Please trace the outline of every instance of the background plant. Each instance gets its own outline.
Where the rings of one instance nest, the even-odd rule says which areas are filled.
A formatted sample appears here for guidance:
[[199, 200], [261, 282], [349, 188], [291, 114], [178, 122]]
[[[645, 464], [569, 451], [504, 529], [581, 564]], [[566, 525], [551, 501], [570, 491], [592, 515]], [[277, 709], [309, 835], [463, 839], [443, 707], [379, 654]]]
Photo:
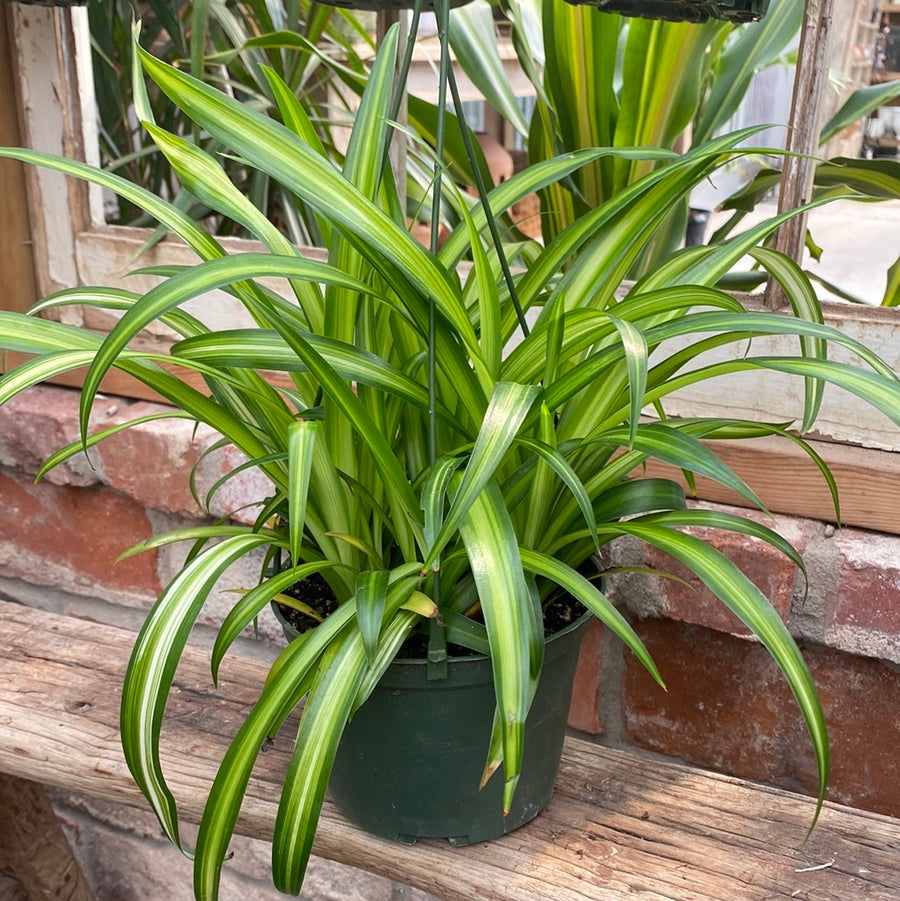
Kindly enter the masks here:
[[[511, 33], [520, 65], [534, 87], [537, 99], [533, 114], [525, 118], [502, 74], [496, 43], [485, 39], [493, 28], [492, 6], [485, 0], [478, 0], [453, 12], [451, 39], [460, 63], [482, 92], [526, 142], [531, 162], [590, 146], [650, 146], [672, 149], [699, 146], [726, 128], [745, 97], [755, 74], [769, 66], [784, 62], [803, 22], [803, 0], [773, 0], [763, 21], [744, 25], [710, 21], [701, 25], [634, 19], [602, 12], [594, 6], [576, 6], [557, 0], [509, 0], [500, 4], [512, 27]], [[541, 192], [543, 235], [549, 241], [579, 216], [618, 193], [660, 163], [653, 160], [619, 159], [602, 159]], [[897, 199], [897, 162], [869, 165], [867, 161], [842, 159], [823, 164], [819, 179], [823, 185], [848, 184], [862, 197]], [[900, 84], [867, 86], [855, 91], [822, 129], [822, 144], [900, 92]], [[683, 197], [640, 261], [635, 274], [648, 271], [680, 244], [685, 233], [690, 197]], [[733, 208], [746, 213], [777, 187], [778, 175], [771, 168], [733, 202]], [[899, 265], [890, 274], [885, 303], [896, 303]], [[724, 236], [741, 221], [737, 215], [718, 236]]]
[[[332, 125], [346, 125], [350, 112], [339, 107], [343, 93], [329, 90], [336, 78], [327, 60], [339, 59], [343, 69], [364, 77], [365, 69], [357, 49], [374, 46], [361, 18], [345, 10], [304, 0], [243, 0], [239, 3], [207, 0], [186, 4], [163, 0], [144, 0], [136, 6], [129, 0], [88, 3], [102, 163], [111, 171], [179, 203], [190, 204], [190, 214], [199, 220], [210, 212], [194, 198], [182, 191], [166, 160], [144, 130], [136, 111], [139, 105], [152, 110], [155, 121], [174, 134], [188, 135], [213, 154], [222, 150], [211, 136], [197, 132], [197, 127], [165, 98], [152, 82], [134, 81], [131, 31], [135, 14], [141, 18], [146, 42], [160, 56], [260, 110], [277, 115], [278, 106], [263, 68], [272, 68], [305, 109], [313, 136], [336, 158], [340, 158]], [[314, 218], [266, 176], [228, 157], [223, 161], [230, 178], [297, 243], [320, 244], [323, 237], [316, 232]], [[111, 220], [120, 224], [147, 225], [150, 219], [123, 197]], [[225, 219], [211, 224], [222, 235], [240, 227]]]
[[[813, 196], [821, 196], [839, 185], [849, 186], [858, 192], [857, 200], [900, 200], [900, 160], [883, 158], [872, 160], [841, 158], [821, 162], [815, 169]], [[760, 170], [749, 183], [724, 201], [721, 209], [733, 212], [711, 237], [712, 243], [721, 240], [733, 232], [752, 211], [778, 187], [781, 175], [779, 171], [767, 167]], [[900, 306], [900, 256], [887, 272], [884, 292], [880, 305], [887, 307]], [[857, 304], [871, 304], [870, 300], [853, 295], [840, 285], [825, 280], [809, 270], [805, 273], [813, 280], [824, 285], [830, 292], [843, 299]], [[748, 289], [765, 281], [765, 276], [759, 272], [742, 274], [741, 280]], [[817, 260], [821, 258], [822, 248], [817, 245], [813, 234], [807, 232], [806, 246], [812, 258]], [[838, 130], [838, 123], [833, 121], [823, 130], [822, 143]], [[897, 85], [890, 85], [895, 93], [900, 89]]]
[[[241, 224], [219, 217], [180, 186], [164, 156], [143, 128], [137, 110], [141, 106], [164, 129], [178, 135], [188, 135], [213, 155], [223, 150], [209, 134], [203, 133], [151, 83], [135, 80], [131, 28], [136, 13], [141, 19], [145, 42], [160, 57], [280, 121], [282, 111], [266, 70], [279, 74], [279, 90], [289, 92], [303, 109], [308, 138], [339, 164], [343, 158], [346, 134], [367, 79], [368, 59], [374, 52], [374, 14], [300, 0], [204, 0], [189, 4], [163, 0], [144, 0], [136, 6], [129, 0], [93, 1], [88, 4], [102, 164], [110, 171], [186, 207], [195, 219], [212, 216], [209, 226], [218, 234], [248, 234]], [[297, 244], [324, 245], [327, 237], [319, 232], [315, 215], [262, 172], [226, 155], [222, 161], [229, 178]], [[404, 189], [409, 197], [407, 216], [427, 220], [430, 215], [429, 185], [433, 174], [433, 150], [437, 127], [437, 108], [433, 102], [407, 97], [409, 122], [408, 179]], [[450, 115], [445, 125], [444, 156], [453, 175], [461, 184], [475, 184], [456, 116]], [[122, 196], [108, 218], [117, 224], [148, 225], [151, 219]], [[454, 197], [446, 197], [441, 213], [451, 225], [459, 220]], [[483, 177], [490, 177], [479, 148], [475, 155]]]
[[[629, 18], [552, 0], [514, 0], [505, 5], [519, 62], [535, 88], [537, 100], [530, 121], [520, 115], [509, 120], [526, 139], [531, 162], [588, 146], [650, 146], [674, 149], [677, 143], [701, 145], [732, 118], [756, 72], [779, 59], [800, 28], [803, 0], [775, 0], [762, 22], [741, 26], [711, 20], [701, 25]], [[544, 237], [549, 240], [582, 214], [618, 193], [657, 165], [653, 160], [605, 159], [587, 167], [567, 181], [542, 192]], [[483, 34], [490, 6], [483, 0], [454, 12], [453, 44], [463, 66], [489, 98], [496, 97], [506, 115], [516, 101], [495, 75], [496, 67], [483, 62], [490, 54], [473, 52], [472, 34]], [[683, 236], [687, 213], [686, 197], [669, 225], [671, 234], [659, 245], [661, 254], [671, 251]]]

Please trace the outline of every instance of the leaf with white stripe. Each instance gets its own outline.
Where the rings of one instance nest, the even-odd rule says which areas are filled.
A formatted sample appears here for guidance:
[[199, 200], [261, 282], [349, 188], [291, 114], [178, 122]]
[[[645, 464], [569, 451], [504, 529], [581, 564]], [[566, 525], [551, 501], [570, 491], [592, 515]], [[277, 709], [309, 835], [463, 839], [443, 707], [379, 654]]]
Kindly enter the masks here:
[[231, 564], [255, 548], [270, 543], [267, 535], [245, 534], [228, 538], [199, 556], [179, 573], [162, 594], [148, 616], [135, 642], [124, 681], [120, 715], [120, 729], [124, 755], [130, 771], [149, 802], [170, 840], [180, 846], [176, 804], [164, 777], [159, 758], [159, 737], [167, 696], [171, 687], [177, 665], [194, 623], [213, 585]]

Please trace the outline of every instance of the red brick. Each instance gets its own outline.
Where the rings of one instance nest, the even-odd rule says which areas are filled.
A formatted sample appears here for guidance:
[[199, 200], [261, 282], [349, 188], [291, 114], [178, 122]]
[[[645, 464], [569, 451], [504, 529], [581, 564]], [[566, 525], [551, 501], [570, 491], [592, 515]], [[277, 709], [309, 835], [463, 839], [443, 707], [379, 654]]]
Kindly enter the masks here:
[[896, 817], [900, 816], [900, 781], [898, 777], [898, 749], [900, 745], [900, 674], [895, 667], [880, 661], [828, 649], [822, 649], [809, 653], [808, 660], [822, 699], [831, 736], [832, 770], [829, 797], [842, 803]]
[[714, 631], [667, 621], [646, 620], [636, 626], [658, 666], [668, 689], [665, 693], [650, 679], [639, 662], [626, 658], [625, 693], [625, 732], [636, 744], [720, 770], [759, 780], [783, 775], [785, 762], [777, 760], [777, 752], [789, 723], [785, 711], [791, 696], [764, 650], [757, 645]]
[[[654, 592], [658, 602], [657, 615], [741, 636], [750, 635], [749, 630], [712, 593], [692, 572], [660, 550], [646, 545], [643, 555], [645, 565], [676, 577], [654, 577]], [[766, 542], [739, 533], [707, 528], [692, 528], [687, 531], [711, 545], [727, 557], [762, 591], [785, 621], [789, 618], [791, 602], [797, 580], [802, 578], [793, 562]], [[776, 522], [777, 528], [801, 553], [816, 527], [812, 523], [782, 518]], [[772, 527], [772, 523], [763, 514], [743, 510], [734, 511]]]
[[876, 534], [848, 528], [834, 537], [837, 574], [833, 591], [827, 595], [825, 617], [826, 643], [860, 655], [880, 657], [900, 663], [900, 537]]
[[[104, 483], [120, 493], [131, 497], [148, 509], [196, 517], [201, 513], [189, 489], [190, 472], [206, 446], [215, 439], [211, 430], [178, 418], [138, 425], [103, 442], [90, 452], [95, 468], [80, 454], [68, 464], [54, 469], [44, 478], [53, 484], [82, 486]], [[78, 439], [79, 392], [73, 389], [40, 386], [25, 392], [0, 408], [0, 463], [33, 475], [50, 453]], [[213, 501], [213, 515], [220, 516], [242, 508], [239, 519], [253, 523], [257, 509], [244, 509], [247, 504], [272, 494], [272, 485], [254, 469], [229, 480]], [[92, 432], [170, 408], [160, 405], [102, 396], [95, 403], [92, 418]], [[225, 473], [245, 460], [234, 447], [219, 450], [201, 463], [197, 487], [201, 495]]]
[[[210, 512], [214, 517], [231, 516], [235, 521], [251, 524], [255, 521], [264, 500], [273, 494], [274, 486], [267, 476], [256, 467], [240, 471], [232, 478], [224, 482], [210, 501]], [[206, 456], [198, 468], [196, 481], [201, 500], [206, 503], [206, 494], [223, 475], [236, 469], [246, 462], [246, 456], [233, 445], [228, 445]]]
[[64, 590], [79, 594], [97, 588], [105, 592], [122, 591], [156, 595], [160, 589], [156, 568], [156, 554], [150, 551], [117, 564], [118, 556], [133, 545], [151, 536], [152, 529], [144, 510], [132, 501], [100, 488], [78, 488], [20, 482], [0, 472], [0, 574], [41, 585], [58, 585]]
[[602, 734], [603, 728], [599, 712], [602, 668], [603, 629], [599, 621], [595, 620], [589, 628], [582, 642], [576, 671], [574, 688], [568, 716], [568, 725], [574, 729], [593, 734]]
[[[46, 459], [60, 448], [79, 438], [79, 392], [71, 389], [46, 386], [38, 386], [22, 393], [0, 407], [0, 457], [8, 466], [24, 470], [28, 474], [35, 474]], [[56, 484], [87, 485], [99, 480], [84, 457], [80, 455], [69, 463], [51, 470], [45, 479]], [[124, 402], [114, 398], [99, 398], [94, 407], [94, 419], [102, 420]]]
[[[97, 449], [104, 481], [113, 489], [134, 499], [146, 508], [191, 516], [199, 515], [200, 511], [190, 491], [190, 473], [209, 437], [206, 429], [196, 434], [193, 422], [180, 419], [155, 421], [130, 428], [102, 442]], [[119, 416], [110, 418], [108, 425], [167, 410], [162, 405], [135, 403]]]
[[[627, 655], [624, 687], [626, 736], [633, 744], [723, 772], [813, 794], [816, 786], [815, 761], [806, 729], [795, 702], [779, 670], [759, 644], [701, 628], [673, 622], [648, 620], [638, 624], [638, 630], [660, 668], [669, 691], [664, 693], [653, 683], [639, 664]], [[832, 763], [829, 797], [843, 803], [895, 816], [900, 815], [900, 780], [896, 779], [897, 749], [900, 744], [900, 673], [890, 665], [828, 649], [816, 649], [804, 653], [820, 692], [830, 732]]]

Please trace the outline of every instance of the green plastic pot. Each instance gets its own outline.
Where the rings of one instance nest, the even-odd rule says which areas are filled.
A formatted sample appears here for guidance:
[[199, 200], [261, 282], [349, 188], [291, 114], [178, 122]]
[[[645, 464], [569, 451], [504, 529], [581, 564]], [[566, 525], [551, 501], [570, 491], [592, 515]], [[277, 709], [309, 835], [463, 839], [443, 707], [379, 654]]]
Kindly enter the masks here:
[[446, 679], [429, 680], [427, 660], [400, 660], [391, 665], [368, 700], [347, 726], [332, 773], [329, 790], [335, 803], [348, 819], [374, 835], [410, 844], [420, 837], [447, 838], [454, 846], [489, 840], [517, 828], [533, 818], [549, 804], [561, 755], [579, 646], [592, 616], [587, 614], [548, 640], [540, 683], [526, 725], [523, 767], [510, 814], [502, 816], [503, 772], [496, 772], [483, 789], [478, 789], [489, 745], [495, 702], [490, 659], [482, 656], [451, 658]]

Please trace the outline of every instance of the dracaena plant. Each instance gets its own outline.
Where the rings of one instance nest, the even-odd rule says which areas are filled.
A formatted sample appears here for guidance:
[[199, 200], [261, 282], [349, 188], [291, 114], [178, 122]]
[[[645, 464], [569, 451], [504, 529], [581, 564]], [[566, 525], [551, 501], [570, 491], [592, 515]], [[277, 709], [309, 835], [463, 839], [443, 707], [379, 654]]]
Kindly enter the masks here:
[[[727, 126], [744, 99], [756, 73], [784, 59], [803, 22], [804, 0], [772, 0], [762, 21], [741, 25], [712, 21], [700, 24], [645, 20], [606, 13], [598, 5], [574, 6], [561, 0], [478, 0], [452, 12], [450, 40], [464, 70], [527, 145], [530, 161], [598, 145], [700, 146]], [[541, 189], [541, 226], [548, 241], [586, 211], [618, 193], [660, 163], [653, 159], [603, 158], [585, 166], [569, 178]], [[841, 159], [821, 163], [816, 178], [823, 185], [850, 184], [861, 198], [897, 199], [897, 162]], [[508, 16], [517, 59], [534, 87], [536, 100], [530, 118], [524, 115], [503, 68], [493, 24], [493, 8], [498, 4]], [[857, 89], [823, 127], [819, 138], [822, 145], [897, 95], [900, 87], [896, 82]], [[636, 271], [648, 271], [682, 242], [687, 221], [689, 194], [674, 206], [667, 228], [658, 230], [639, 260]], [[731, 221], [709, 240], [713, 244], [737, 225], [744, 214], [778, 187], [780, 173], [769, 168], [724, 206], [738, 211]], [[900, 262], [889, 273], [884, 305], [900, 303]]]
[[[632, 18], [604, 12], [602, 5], [575, 5], [557, 0], [494, 0], [510, 19], [512, 39], [520, 66], [534, 87], [536, 99], [530, 118], [523, 114], [505, 77], [493, 33], [492, 6], [485, 0], [478, 0], [453, 12], [451, 31], [452, 46], [468, 74], [526, 142], [530, 162], [591, 146], [649, 146], [673, 148], [679, 140], [683, 146], [701, 146], [728, 122], [737, 109], [756, 71], [775, 62], [801, 27], [803, 0], [773, 0], [763, 20], [745, 26], [712, 20], [699, 24]], [[541, 189], [543, 234], [548, 241], [587, 210], [611, 198], [659, 164], [653, 159], [603, 158], [585, 166], [566, 180]], [[645, 248], [641, 265], [649, 267], [680, 244], [687, 219], [689, 194], [680, 199], [668, 223]]]
[[[89, 410], [105, 372], [117, 366], [171, 401], [173, 413], [209, 425], [272, 483], [254, 525], [217, 524], [156, 537], [144, 547], [187, 539], [197, 547], [146, 618], [126, 676], [121, 711], [122, 740], [128, 765], [172, 841], [181, 845], [177, 811], [159, 759], [160, 726], [177, 662], [200, 610], [221, 573], [236, 560], [265, 548], [270, 562], [224, 618], [212, 654], [213, 679], [231, 643], [278, 593], [315, 572], [328, 580], [338, 610], [284, 649], [224, 758], [210, 791], [194, 851], [196, 897], [214, 898], [250, 771], [261, 748], [305, 697], [292, 763], [285, 779], [273, 840], [273, 877], [279, 890], [299, 892], [332, 763], [345, 724], [411, 633], [426, 632], [430, 658], [439, 666], [449, 641], [492, 658], [497, 712], [485, 770], [500, 769], [508, 804], [521, 766], [523, 725], [542, 666], [542, 606], [554, 585], [564, 588], [611, 629], [659, 680], [657, 669], [630, 624], [579, 567], [610, 542], [629, 535], [663, 550], [692, 570], [769, 650], [794, 692], [818, 761], [820, 804], [829, 772], [826, 727], [811, 675], [784, 624], [760, 591], [727, 558], [685, 528], [698, 525], [740, 532], [767, 542], [803, 567], [797, 552], [769, 527], [734, 514], [689, 508], [679, 483], [642, 476], [642, 464], [652, 457], [716, 480], [759, 506], [755, 493], [702, 443], [707, 438], [742, 440], [775, 433], [803, 443], [782, 424], [713, 418], [666, 419], [666, 396], [682, 387], [745, 370], [784, 373], [807, 381], [801, 432], [813, 425], [824, 383], [835, 383], [900, 421], [900, 382], [866, 347], [823, 324], [808, 281], [794, 263], [760, 244], [786, 215], [721, 244], [673, 254], [642, 280], [626, 289], [622, 280], [676, 203], [734, 153], [747, 131], [714, 139], [682, 156], [653, 150], [587, 149], [537, 163], [490, 192], [485, 203], [459, 203], [464, 219], [440, 248], [426, 249], [409, 235], [386, 156], [398, 40], [390, 31], [371, 71], [342, 170], [305, 140], [304, 112], [274, 73], [269, 75], [285, 126], [139, 50], [143, 70], [188, 118], [248, 167], [260, 170], [314, 211], [327, 242], [327, 261], [308, 260], [226, 177], [221, 162], [185, 138], [144, 123], [185, 189], [259, 239], [261, 251], [227, 255], [214, 237], [170, 203], [111, 174], [27, 150], [3, 150], [3, 155], [49, 167], [118, 191], [195, 251], [196, 264], [157, 270], [160, 282], [141, 296], [120, 287], [72, 288], [39, 302], [35, 312], [76, 302], [122, 313], [108, 337], [37, 317], [0, 313], [0, 346], [34, 356], [2, 378], [0, 401], [61, 372], [86, 366], [81, 409], [83, 440], [48, 459], [45, 470], [110, 434], [88, 432]], [[494, 220], [522, 197], [607, 158], [654, 158], [662, 165], [577, 219], [546, 246], [505, 242]], [[754, 312], [712, 285], [748, 252], [783, 285], [796, 315]], [[182, 305], [215, 288], [226, 289], [245, 306], [254, 327], [213, 331]], [[181, 337], [163, 358], [140, 350], [133, 342], [144, 327], [160, 320]], [[746, 339], [788, 335], [798, 338], [796, 356], [746, 351]], [[858, 354], [859, 367], [830, 362], [824, 351], [830, 341]], [[178, 369], [203, 377], [203, 391], [176, 377]], [[268, 287], [271, 275], [286, 282], [283, 295]]]

